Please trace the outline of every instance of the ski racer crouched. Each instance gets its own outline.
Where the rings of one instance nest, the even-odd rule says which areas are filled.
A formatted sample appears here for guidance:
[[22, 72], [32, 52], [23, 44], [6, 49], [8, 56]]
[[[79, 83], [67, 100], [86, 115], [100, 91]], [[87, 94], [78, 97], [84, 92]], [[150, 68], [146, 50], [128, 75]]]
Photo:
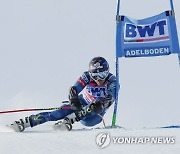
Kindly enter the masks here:
[[89, 66], [89, 70], [84, 72], [79, 78], [75, 84], [70, 88], [69, 93], [69, 104], [63, 104], [60, 109], [49, 112], [42, 112], [35, 115], [32, 115], [19, 120], [12, 123], [11, 125], [15, 131], [20, 132], [24, 131], [25, 128], [30, 127], [34, 127], [38, 125], [42, 124], [48, 121], [58, 121], [54, 125], [54, 129], [67, 130], [72, 130], [72, 124], [79, 121], [86, 126], [94, 126], [98, 124], [102, 121], [102, 117], [103, 117], [107, 110], [112, 104], [115, 98], [116, 80], [115, 76], [109, 72], [109, 65], [107, 61], [102, 57], [95, 57], [90, 61]]

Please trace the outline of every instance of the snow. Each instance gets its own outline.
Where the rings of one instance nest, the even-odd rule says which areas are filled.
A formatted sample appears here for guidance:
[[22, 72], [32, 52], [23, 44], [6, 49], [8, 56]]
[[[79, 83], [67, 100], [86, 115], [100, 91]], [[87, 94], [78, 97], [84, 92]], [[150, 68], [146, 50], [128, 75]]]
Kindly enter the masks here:
[[[56, 131], [51, 129], [50, 125], [45, 125], [43, 126], [39, 126], [39, 128], [28, 128], [25, 132], [21, 133], [17, 133], [5, 127], [1, 126], [0, 129], [0, 137], [1, 135], [0, 142], [1, 147], [0, 149], [0, 153], [5, 154], [12, 154], [16, 153], [19, 154], [23, 153], [30, 154], [47, 154], [51, 153], [56, 154], [62, 153], [63, 154], [70, 154], [78, 152], [79, 154], [83, 154], [85, 153], [89, 154], [96, 153], [103, 153], [107, 154], [111, 153], [113, 154], [117, 153], [124, 154], [179, 154], [180, 150], [180, 129], [172, 128], [162, 129], [158, 128], [154, 128], [128, 129], [118, 128], [108, 129], [78, 130], [73, 130], [69, 132], [67, 131]], [[175, 137], [175, 143], [170, 144], [146, 143], [134, 144], [136, 143], [130, 144], [123, 144], [113, 143], [112, 138], [110, 145], [102, 149], [96, 144], [96, 137], [99, 133], [103, 133], [108, 132], [111, 137], [171, 137]]]

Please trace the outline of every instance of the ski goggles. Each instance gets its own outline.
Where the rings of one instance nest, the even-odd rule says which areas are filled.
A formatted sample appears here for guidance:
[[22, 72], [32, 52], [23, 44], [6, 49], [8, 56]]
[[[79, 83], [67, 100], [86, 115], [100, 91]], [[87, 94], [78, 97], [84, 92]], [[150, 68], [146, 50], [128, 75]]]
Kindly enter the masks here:
[[102, 72], [94, 73], [90, 72], [90, 76], [95, 80], [102, 80], [106, 79], [107, 75], [108, 77], [109, 71], [104, 71]]

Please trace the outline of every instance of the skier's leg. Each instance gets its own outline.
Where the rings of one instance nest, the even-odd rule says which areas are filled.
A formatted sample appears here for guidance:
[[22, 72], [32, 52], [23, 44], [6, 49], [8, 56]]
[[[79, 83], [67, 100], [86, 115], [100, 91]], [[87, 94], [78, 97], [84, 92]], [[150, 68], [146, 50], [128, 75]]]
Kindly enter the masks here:
[[[82, 110], [77, 112], [73, 112], [73, 113], [66, 116], [60, 124], [67, 123], [70, 125], [71, 123], [71, 128], [67, 130], [73, 129], [72, 128], [72, 124], [75, 122], [80, 121], [83, 125], [88, 126], [93, 126], [99, 124], [102, 120], [102, 116], [104, 116], [106, 110], [104, 109], [99, 105], [98, 106], [97, 104], [98, 108], [93, 106], [93, 104], [89, 104], [89, 105], [84, 106]], [[99, 112], [101, 113], [97, 113], [97, 111]], [[101, 109], [98, 109], [99, 108]]]
[[48, 121], [55, 121], [59, 120], [72, 113], [74, 111], [72, 110], [70, 105], [63, 105], [61, 108], [52, 112], [43, 112], [36, 115], [31, 115], [29, 118], [31, 126], [32, 127], [33, 127], [37, 125], [42, 124]]
[[74, 111], [72, 110], [70, 105], [64, 104], [66, 105], [64, 105], [58, 110], [56, 110], [52, 112], [42, 112], [35, 115], [32, 115], [28, 117], [26, 117], [17, 121], [13, 122], [11, 125], [15, 131], [20, 131], [18, 132], [24, 131], [25, 128], [29, 127], [33, 127], [44, 123], [48, 121], [54, 121], [59, 120], [63, 118], [69, 114], [70, 114]]
[[100, 115], [96, 114], [92, 115], [94, 114], [87, 115], [80, 121], [84, 126], [91, 127], [96, 125], [102, 122], [102, 116], [104, 116], [105, 112], [101, 113]]
[[[57, 121], [54, 126], [54, 129], [59, 130], [69, 130], [69, 132], [72, 128], [72, 124], [75, 122], [77, 122], [81, 120], [82, 119], [78, 116], [79, 112], [81, 112], [83, 109], [80, 111], [76, 110], [72, 110], [74, 111], [70, 114], [69, 114], [61, 120]], [[86, 101], [84, 99], [81, 93], [78, 97], [82, 106], [84, 107], [88, 105]]]

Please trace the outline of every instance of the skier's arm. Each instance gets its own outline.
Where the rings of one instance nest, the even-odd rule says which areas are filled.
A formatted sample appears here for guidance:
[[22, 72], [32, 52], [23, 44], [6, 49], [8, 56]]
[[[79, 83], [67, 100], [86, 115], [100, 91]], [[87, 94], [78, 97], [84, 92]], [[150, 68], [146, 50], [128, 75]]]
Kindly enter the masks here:
[[70, 87], [69, 94], [69, 100], [73, 110], [81, 110], [82, 106], [82, 104], [80, 102], [78, 95], [84, 88], [88, 83], [89, 82], [85, 79], [87, 78], [86, 75], [87, 74], [88, 76], [87, 72], [84, 72], [82, 76], [80, 76], [80, 77], [74, 85], [75, 86]]
[[88, 72], [84, 72], [79, 78], [74, 85], [76, 87], [78, 94], [80, 93], [89, 82], [90, 78]]
[[113, 74], [109, 79], [109, 83], [107, 89], [108, 87], [108, 92], [112, 97], [114, 100], [116, 96], [116, 78]]
[[106, 108], [110, 107], [114, 101], [116, 96], [116, 77], [113, 75], [111, 75], [108, 80], [109, 80], [109, 82], [107, 88], [108, 92], [106, 96], [106, 101], [105, 99], [104, 105]]

